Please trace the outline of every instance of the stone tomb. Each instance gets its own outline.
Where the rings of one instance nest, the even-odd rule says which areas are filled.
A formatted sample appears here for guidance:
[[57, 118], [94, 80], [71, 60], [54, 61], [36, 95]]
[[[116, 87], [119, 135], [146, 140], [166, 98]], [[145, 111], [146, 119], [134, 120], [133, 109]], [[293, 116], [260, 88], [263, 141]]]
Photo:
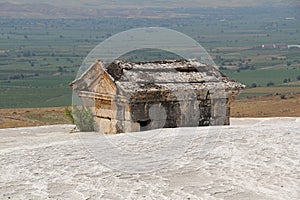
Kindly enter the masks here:
[[230, 109], [230, 104], [234, 98], [244, 86], [240, 83], [233, 81], [220, 72], [216, 67], [208, 65], [192, 60], [169, 60], [149, 62], [132, 62], [117, 60], [113, 62], [105, 65], [99, 61], [95, 62], [90, 68], [77, 79], [70, 83], [74, 91], [82, 101], [83, 107], [88, 107], [92, 110], [95, 121], [95, 129], [100, 132], [110, 134], [149, 130], [159, 128], [207, 126], [222, 125], [229, 125]]

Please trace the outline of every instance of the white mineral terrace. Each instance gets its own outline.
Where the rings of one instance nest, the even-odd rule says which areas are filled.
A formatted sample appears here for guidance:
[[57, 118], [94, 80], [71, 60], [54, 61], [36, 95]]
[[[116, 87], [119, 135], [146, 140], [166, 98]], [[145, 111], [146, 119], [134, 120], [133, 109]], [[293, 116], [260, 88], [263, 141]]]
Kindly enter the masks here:
[[232, 125], [225, 127], [210, 127], [163, 129], [135, 133], [104, 136], [98, 133], [69, 133], [73, 125], [62, 125], [28, 128], [4, 129], [0, 130], [0, 199], [130, 199], [260, 199], [280, 199], [285, 200], [300, 199], [300, 118], [275, 118], [249, 119], [232, 119]]

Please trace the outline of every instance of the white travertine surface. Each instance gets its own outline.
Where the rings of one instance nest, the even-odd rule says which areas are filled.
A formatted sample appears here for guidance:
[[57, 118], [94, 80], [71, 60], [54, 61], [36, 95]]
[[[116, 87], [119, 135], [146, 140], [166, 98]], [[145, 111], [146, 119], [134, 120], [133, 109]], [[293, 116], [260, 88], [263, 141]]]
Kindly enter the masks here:
[[73, 125], [60, 125], [28, 128], [0, 129], [0, 199], [167, 199], [285, 199], [300, 199], [300, 118], [245, 118], [245, 119], [231, 119], [231, 126], [163, 129], [135, 133], [103, 136], [98, 133], [69, 133]]

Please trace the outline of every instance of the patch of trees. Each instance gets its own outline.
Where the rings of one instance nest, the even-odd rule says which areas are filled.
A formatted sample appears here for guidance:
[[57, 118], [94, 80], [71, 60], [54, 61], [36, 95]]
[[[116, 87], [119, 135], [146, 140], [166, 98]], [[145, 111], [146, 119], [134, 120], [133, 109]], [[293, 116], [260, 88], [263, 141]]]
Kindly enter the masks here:
[[250, 86], [250, 88], [256, 88], [257, 86], [257, 84], [256, 83], [252, 83]]
[[22, 57], [27, 57], [36, 56], [36, 54], [35, 53], [30, 51], [31, 50], [27, 50], [25, 51], [24, 51], [22, 55], [24, 56]]
[[35, 66], [35, 63], [31, 60], [28, 61], [32, 68], [33, 67]]
[[280, 58], [276, 57], [271, 57], [271, 60], [286, 60], [288, 58], [284, 57], [278, 57]]
[[64, 71], [63, 67], [59, 66], [57, 68], [58, 73], [59, 72], [64, 72]]
[[222, 66], [221, 67], [220, 65], [219, 70], [227, 70], [227, 68]]
[[291, 82], [291, 79], [289, 78], [285, 78], [283, 81], [283, 83], [286, 83]]
[[[256, 69], [254, 65], [250, 64], [252, 60], [250, 58], [248, 59], [233, 59], [231, 58], [227, 59], [223, 58], [219, 55], [216, 55], [216, 62], [220, 64], [222, 66], [227, 66], [225, 65], [232, 66], [238, 66], [237, 72], [240, 72], [242, 70], [254, 70]], [[225, 70], [225, 68], [223, 67], [219, 68], [222, 70]]]
[[240, 72], [242, 70], [255, 70], [256, 68], [252, 65], [250, 65], [246, 63], [247, 64], [239, 65], [237, 71], [238, 72]]
[[29, 74], [25, 75], [21, 73], [22, 74], [16, 74], [8, 77], [8, 80], [20, 80], [25, 78], [36, 77], [40, 75], [37, 73], [33, 74]]
[[57, 72], [64, 73], [65, 71], [65, 73], [70, 71], [67, 69], [67, 66], [61, 67], [63, 66], [58, 66], [57, 68]]
[[266, 84], [267, 88], [268, 87], [276, 85], [271, 81]]
[[74, 62], [71, 58], [67, 58], [66, 60], [71, 63], [75, 63]]

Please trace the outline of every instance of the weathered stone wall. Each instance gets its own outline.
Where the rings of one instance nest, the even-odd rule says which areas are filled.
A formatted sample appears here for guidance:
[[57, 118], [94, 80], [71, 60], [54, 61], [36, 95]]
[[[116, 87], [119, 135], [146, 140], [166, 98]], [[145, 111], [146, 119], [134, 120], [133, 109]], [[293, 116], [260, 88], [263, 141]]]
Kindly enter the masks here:
[[[204, 90], [195, 92], [198, 98], [190, 98], [192, 93], [188, 91], [181, 91], [181, 95], [173, 95], [169, 92], [163, 92], [159, 91], [147, 93], [142, 93], [138, 94], [131, 99], [130, 108], [131, 120], [138, 123], [141, 127], [140, 130], [148, 130], [156, 128], [163, 128], [182, 127], [186, 126], [190, 127], [216, 125], [229, 125], [229, 117], [230, 111], [229, 102], [227, 97], [217, 96], [219, 98], [212, 98], [208, 90]], [[151, 113], [151, 108], [153, 108], [157, 111]]]
[[138, 123], [131, 120], [131, 116], [130, 109], [128, 102], [124, 97], [120, 96], [116, 96], [107, 101], [102, 98], [95, 98], [95, 113], [96, 128], [99, 132], [107, 134], [111, 134], [128, 132], [132, 132], [139, 131], [140, 127]]
[[[126, 99], [127, 97], [114, 94], [106, 95], [93, 94], [82, 97], [84, 104], [90, 106], [94, 105], [93, 109], [95, 117], [96, 126], [96, 130], [102, 133], [109, 134], [149, 130], [159, 128], [189, 127], [217, 125], [229, 125], [230, 105], [234, 95], [230, 93], [225, 97], [212, 98], [213, 94], [206, 90], [194, 92], [197, 94], [197, 98], [187, 98], [188, 95], [181, 91], [182, 95], [177, 97], [169, 92], [165, 91], [163, 92], [157, 91], [138, 93], [132, 96], [130, 100]], [[188, 100], [180, 99], [182, 97], [186, 98]]]

